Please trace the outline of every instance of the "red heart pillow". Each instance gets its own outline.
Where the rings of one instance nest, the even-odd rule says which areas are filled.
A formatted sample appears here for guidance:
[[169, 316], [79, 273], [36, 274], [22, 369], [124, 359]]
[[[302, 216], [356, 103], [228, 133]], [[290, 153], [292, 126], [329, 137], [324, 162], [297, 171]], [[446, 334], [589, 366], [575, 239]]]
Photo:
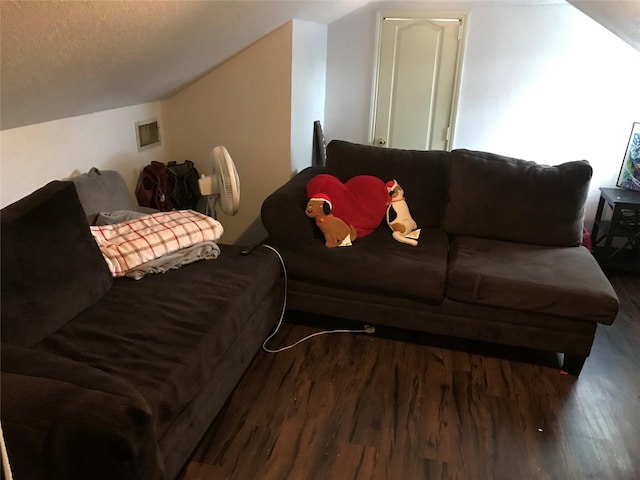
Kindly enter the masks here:
[[307, 197], [310, 198], [317, 194], [325, 194], [330, 198], [332, 206], [332, 214], [341, 219], [348, 225], [353, 225], [356, 229], [358, 238], [365, 237], [374, 231], [380, 224], [385, 216], [389, 197], [384, 182], [375, 176], [365, 175], [356, 176], [343, 183], [334, 176], [326, 174], [318, 174], [307, 183]]

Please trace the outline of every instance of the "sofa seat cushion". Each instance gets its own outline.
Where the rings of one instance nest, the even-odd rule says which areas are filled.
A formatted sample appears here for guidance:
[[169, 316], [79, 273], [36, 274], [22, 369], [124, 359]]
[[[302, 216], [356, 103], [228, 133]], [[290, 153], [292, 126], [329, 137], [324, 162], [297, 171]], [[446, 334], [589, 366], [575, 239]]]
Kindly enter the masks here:
[[439, 229], [422, 229], [418, 246], [414, 247], [394, 241], [388, 226], [384, 225], [365, 238], [358, 239], [349, 247], [326, 248], [322, 239], [314, 239], [304, 244], [273, 238], [270, 243], [279, 249], [284, 259], [289, 277], [293, 279], [349, 290], [359, 290], [416, 299], [436, 303], [444, 299], [448, 245], [448, 236]]
[[221, 245], [221, 254], [217, 259], [197, 262], [165, 274], [150, 276], [137, 281], [125, 278], [115, 280], [112, 289], [100, 301], [77, 316], [64, 327], [33, 347], [97, 368], [127, 381], [141, 393], [152, 409], [158, 435], [162, 436], [175, 418], [192, 400], [209, 380], [213, 370], [241, 342], [247, 332], [256, 329], [249, 319], [282, 273], [277, 255], [263, 247], [246, 256], [240, 255], [242, 248], [238, 246]]
[[457, 236], [452, 240], [447, 289], [447, 297], [452, 300], [467, 303], [553, 315], [592, 322], [611, 324], [619, 308], [616, 294], [592, 256], [585, 247], [547, 247], [462, 236]]

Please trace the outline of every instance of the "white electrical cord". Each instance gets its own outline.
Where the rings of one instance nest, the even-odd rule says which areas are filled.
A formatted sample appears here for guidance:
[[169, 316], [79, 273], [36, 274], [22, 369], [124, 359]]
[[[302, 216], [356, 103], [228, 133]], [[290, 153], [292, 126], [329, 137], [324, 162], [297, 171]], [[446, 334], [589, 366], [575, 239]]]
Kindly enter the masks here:
[[13, 478], [6, 447], [3, 433], [1, 423], [0, 424], [0, 449], [2, 461], [2, 470], [4, 474], [4, 478], [7, 480], [12, 480]]
[[363, 329], [358, 329], [354, 330], [348, 329], [339, 329], [319, 331], [302, 338], [294, 343], [277, 349], [271, 349], [267, 347], [267, 343], [278, 333], [282, 325], [286, 309], [286, 300], [288, 288], [288, 277], [284, 261], [280, 253], [273, 247], [266, 244], [261, 245], [271, 250], [278, 256], [283, 270], [284, 284], [284, 297], [282, 309], [278, 323], [274, 331], [267, 337], [263, 343], [262, 348], [269, 353], [279, 353], [292, 348], [314, 337], [327, 334], [342, 333], [366, 333], [371, 334], [375, 333], [375, 327], [366, 325]]

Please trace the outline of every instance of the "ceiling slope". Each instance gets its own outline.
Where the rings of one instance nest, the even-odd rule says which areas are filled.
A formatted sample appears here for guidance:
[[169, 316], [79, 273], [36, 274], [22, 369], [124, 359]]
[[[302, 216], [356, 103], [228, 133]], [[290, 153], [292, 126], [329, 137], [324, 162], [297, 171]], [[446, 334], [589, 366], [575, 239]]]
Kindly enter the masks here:
[[[0, 25], [0, 130], [164, 99], [183, 88], [260, 38], [292, 18], [327, 24], [366, 4], [371, 0], [170, 0], [105, 1], [101, 0], [41, 1], [1, 0]], [[640, 50], [640, 0], [566, 0], [639, 50]], [[418, 2], [397, 2], [404, 5]]]
[[362, 1], [319, 0], [289, 1], [94, 1], [1, 1], [1, 130], [164, 99], [289, 20], [298, 19], [327, 24], [368, 2]]
[[640, 51], [640, 0], [568, 0], [566, 1], [599, 23], [636, 49]]

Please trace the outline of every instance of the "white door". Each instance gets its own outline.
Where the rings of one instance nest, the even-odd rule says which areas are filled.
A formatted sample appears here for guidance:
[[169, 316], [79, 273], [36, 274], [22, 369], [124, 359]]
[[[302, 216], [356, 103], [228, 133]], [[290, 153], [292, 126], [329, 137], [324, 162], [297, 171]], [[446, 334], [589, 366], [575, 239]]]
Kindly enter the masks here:
[[457, 93], [458, 63], [461, 33], [461, 18], [442, 19], [428, 18], [386, 18], [382, 17], [376, 100], [374, 118], [374, 143], [381, 146], [426, 150], [448, 150], [451, 141], [453, 110]]

